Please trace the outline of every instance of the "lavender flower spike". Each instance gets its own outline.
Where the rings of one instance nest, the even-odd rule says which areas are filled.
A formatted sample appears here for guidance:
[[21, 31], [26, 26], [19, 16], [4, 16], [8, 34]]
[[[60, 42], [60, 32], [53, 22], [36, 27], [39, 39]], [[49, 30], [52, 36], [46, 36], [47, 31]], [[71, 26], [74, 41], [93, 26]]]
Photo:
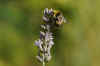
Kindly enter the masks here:
[[37, 40], [35, 40], [35, 44], [38, 48], [39, 49], [37, 59], [44, 64], [42, 65], [45, 66], [45, 63], [51, 60], [52, 57], [50, 51], [53, 45], [54, 45], [54, 40], [53, 42], [54, 37], [53, 39], [53, 34], [52, 30], [56, 28], [54, 27], [58, 27], [62, 25], [65, 21], [65, 20], [61, 12], [57, 10], [55, 10], [51, 8], [51, 9], [46, 8], [44, 9], [43, 18], [43, 22], [44, 20], [43, 24], [40, 25], [41, 30], [40, 31], [40, 38]]

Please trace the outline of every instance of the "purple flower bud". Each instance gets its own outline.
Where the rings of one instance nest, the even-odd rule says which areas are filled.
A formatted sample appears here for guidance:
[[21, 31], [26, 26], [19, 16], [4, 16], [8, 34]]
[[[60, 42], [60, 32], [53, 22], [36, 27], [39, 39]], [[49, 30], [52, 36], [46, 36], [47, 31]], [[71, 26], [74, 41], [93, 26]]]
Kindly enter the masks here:
[[44, 39], [45, 35], [45, 33], [41, 31], [40, 32], [40, 38], [41, 40]]
[[35, 45], [39, 47], [42, 46], [40, 45], [44, 43], [39, 39], [40, 40], [36, 40], [35, 43]]
[[47, 8], [45, 8], [44, 13], [44, 15], [47, 15], [49, 11], [49, 9]]
[[49, 22], [49, 19], [45, 16], [43, 16], [43, 21], [48, 22]]
[[39, 41], [36, 40], [35, 43], [36, 46], [39, 46], [40, 45]]
[[53, 9], [51, 8], [48, 12], [49, 15], [53, 15]]

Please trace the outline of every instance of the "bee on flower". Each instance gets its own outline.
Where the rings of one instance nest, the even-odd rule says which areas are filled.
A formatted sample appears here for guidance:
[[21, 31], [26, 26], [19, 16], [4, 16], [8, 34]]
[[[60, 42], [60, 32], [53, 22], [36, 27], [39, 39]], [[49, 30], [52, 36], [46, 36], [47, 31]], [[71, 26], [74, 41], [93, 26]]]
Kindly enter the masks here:
[[48, 23], [53, 25], [54, 26], [58, 26], [56, 27], [63, 25], [61, 24], [66, 23], [66, 21], [62, 13], [58, 10], [53, 10], [52, 8], [50, 9], [46, 8], [44, 11], [44, 14], [43, 19], [45, 23]]
[[40, 26], [41, 30], [40, 31], [40, 38], [37, 40], [35, 40], [35, 44], [38, 48], [39, 49], [37, 59], [44, 64], [46, 62], [50, 61], [52, 57], [51, 55], [51, 51], [50, 53], [52, 47], [54, 44], [53, 38], [54, 40], [52, 29], [54, 29], [54, 27], [60, 27], [63, 23], [67, 22], [66, 21], [62, 13], [58, 10], [53, 9], [51, 8], [52, 9], [45, 8], [43, 14], [43, 22]]

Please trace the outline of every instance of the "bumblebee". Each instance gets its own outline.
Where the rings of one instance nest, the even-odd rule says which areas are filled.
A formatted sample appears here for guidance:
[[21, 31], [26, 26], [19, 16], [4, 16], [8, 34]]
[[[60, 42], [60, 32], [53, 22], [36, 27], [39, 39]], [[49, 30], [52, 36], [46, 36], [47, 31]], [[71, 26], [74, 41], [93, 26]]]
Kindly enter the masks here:
[[48, 23], [55, 26], [60, 26], [64, 23], [66, 22], [66, 21], [63, 15], [59, 10], [55, 10], [51, 8], [51, 9], [46, 8], [46, 10], [45, 8], [43, 15], [44, 13], [43, 19], [45, 23]]
[[55, 17], [56, 21], [55, 20], [56, 24], [57, 25], [59, 26], [66, 22], [65, 18], [64, 17], [60, 11], [54, 10], [54, 15], [53, 16]]

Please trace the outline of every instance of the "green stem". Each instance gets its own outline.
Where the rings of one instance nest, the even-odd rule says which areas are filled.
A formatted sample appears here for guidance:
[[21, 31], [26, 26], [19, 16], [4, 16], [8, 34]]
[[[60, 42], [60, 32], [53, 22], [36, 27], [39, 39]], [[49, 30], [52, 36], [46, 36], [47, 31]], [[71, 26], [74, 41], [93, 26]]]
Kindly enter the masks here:
[[43, 53], [43, 66], [45, 66], [44, 55]]
[[45, 66], [45, 62], [43, 62], [43, 66]]

